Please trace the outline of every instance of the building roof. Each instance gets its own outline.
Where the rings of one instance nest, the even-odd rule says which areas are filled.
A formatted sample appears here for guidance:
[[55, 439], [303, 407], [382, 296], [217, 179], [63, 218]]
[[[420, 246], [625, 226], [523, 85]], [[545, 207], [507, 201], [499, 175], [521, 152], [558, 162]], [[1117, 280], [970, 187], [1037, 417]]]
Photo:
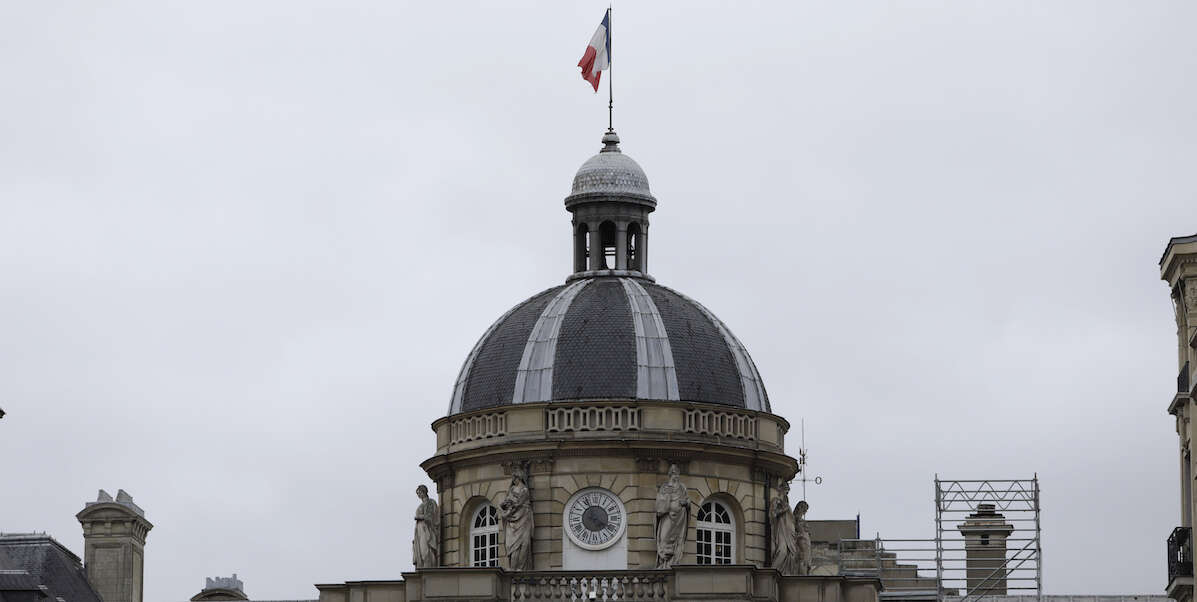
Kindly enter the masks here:
[[1159, 262], [1160, 266], [1163, 267], [1168, 255], [1168, 253], [1174, 246], [1197, 242], [1197, 234], [1178, 237], [1172, 237], [1167, 244]]
[[52, 599], [60, 598], [66, 602], [102, 602], [99, 596], [89, 583], [80, 558], [50, 536], [43, 534], [0, 534], [0, 569], [24, 571], [41, 586], [45, 586], [47, 595]]
[[32, 576], [29, 572], [24, 570], [0, 569], [0, 592], [7, 591], [24, 591], [39, 590], [40, 585], [37, 579]]
[[507, 312], [485, 332], [465, 361], [451, 399], [449, 414], [520, 403], [603, 399], [658, 400], [708, 403], [769, 412], [770, 406], [763, 382], [746, 349], [724, 324], [702, 305], [671, 289], [640, 278], [611, 276], [579, 279], [538, 293]]

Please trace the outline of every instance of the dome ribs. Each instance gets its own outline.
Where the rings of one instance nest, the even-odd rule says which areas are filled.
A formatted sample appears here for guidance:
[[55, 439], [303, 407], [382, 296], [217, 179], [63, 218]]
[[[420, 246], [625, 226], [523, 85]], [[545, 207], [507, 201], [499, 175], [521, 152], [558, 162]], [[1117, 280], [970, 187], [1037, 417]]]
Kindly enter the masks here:
[[654, 302], [645, 289], [633, 278], [620, 278], [632, 310], [634, 331], [636, 336], [637, 372], [637, 384], [636, 397], [640, 399], [657, 399], [680, 400], [674, 361], [668, 335]]
[[708, 322], [713, 325], [724, 339], [725, 345], [733, 357], [735, 369], [740, 381], [743, 400], [741, 407], [752, 410], [771, 412], [770, 406], [763, 382], [755, 365], [745, 347], [723, 322], [706, 307], [682, 294], [665, 287], [658, 287], [679, 297], [686, 302], [688, 306], [701, 312]]
[[654, 284], [644, 283], [659, 311], [670, 341], [678, 381], [679, 395], [682, 401], [695, 401], [741, 407], [745, 407], [744, 392], [736, 362], [725, 338], [715, 324], [690, 300], [669, 289]]
[[638, 277], [599, 277], [581, 279], [541, 292], [513, 308], [488, 329], [467, 358], [455, 386], [449, 413], [453, 414], [519, 403], [605, 399], [624, 400], [644, 399], [707, 403], [767, 412], [771, 411], [762, 379], [744, 346], [717, 317], [697, 302], [675, 291]]
[[561, 325], [574, 297], [589, 284], [589, 280], [579, 280], [567, 286], [555, 295], [538, 318], [526, 344], [519, 366], [512, 399], [512, 403], [551, 401], [555, 362], [555, 352]]
[[581, 291], [574, 300], [561, 325], [554, 366], [552, 400], [574, 399], [634, 398], [636, 391], [636, 347], [631, 312], [623, 286], [615, 279], [598, 279]]
[[482, 344], [465, 380], [465, 388], [462, 397], [461, 411], [468, 411], [509, 404], [512, 398], [518, 368], [526, 345], [533, 327], [546, 305], [564, 287], [558, 286], [543, 292], [526, 301], [508, 315]]

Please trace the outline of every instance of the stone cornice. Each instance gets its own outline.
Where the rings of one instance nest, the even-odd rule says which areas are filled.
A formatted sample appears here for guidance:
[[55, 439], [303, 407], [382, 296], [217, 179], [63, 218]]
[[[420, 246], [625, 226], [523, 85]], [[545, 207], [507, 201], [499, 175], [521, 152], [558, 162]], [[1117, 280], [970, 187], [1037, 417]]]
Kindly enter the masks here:
[[500, 447], [484, 447], [436, 455], [422, 462], [421, 466], [432, 479], [438, 480], [460, 468], [501, 463], [546, 463], [556, 458], [576, 456], [612, 456], [631, 457], [639, 460], [656, 459], [662, 460], [666, 466], [670, 463], [687, 463], [699, 458], [747, 464], [786, 480], [792, 479], [798, 471], [797, 460], [782, 453], [723, 445], [717, 443], [661, 439], [622, 438], [618, 439], [547, 440], [519, 442], [511, 442]]
[[1191, 242], [1187, 242], [1182, 245], [1175, 243], [1170, 243], [1168, 248], [1160, 262], [1161, 278], [1166, 281], [1172, 286], [1176, 285], [1178, 276], [1183, 276], [1183, 272], [1189, 271], [1185, 268], [1197, 268], [1197, 237], [1189, 237], [1196, 239]]
[[602, 398], [598, 399], [583, 399], [572, 401], [557, 401], [501, 405], [444, 416], [433, 421], [429, 427], [435, 432], [440, 426], [454, 419], [469, 417], [513, 409], [582, 406], [615, 406], [634, 405], [640, 407], [657, 407], [680, 408], [710, 411], [728, 411], [766, 417], [780, 424], [784, 434], [790, 430], [791, 425], [787, 419], [778, 414], [754, 410], [727, 405], [683, 400], [677, 401]]

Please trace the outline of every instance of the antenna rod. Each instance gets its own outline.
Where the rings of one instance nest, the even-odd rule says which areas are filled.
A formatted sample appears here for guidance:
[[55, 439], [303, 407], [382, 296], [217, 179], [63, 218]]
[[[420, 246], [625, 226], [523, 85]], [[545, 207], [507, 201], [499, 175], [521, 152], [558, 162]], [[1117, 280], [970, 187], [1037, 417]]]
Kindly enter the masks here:
[[613, 12], [613, 3], [609, 5], [608, 14], [608, 21], [607, 28], [608, 46], [607, 50], [608, 54], [609, 70], [608, 82], [609, 86], [609, 131], [613, 131], [613, 60], [612, 56], [613, 38], [612, 32]]

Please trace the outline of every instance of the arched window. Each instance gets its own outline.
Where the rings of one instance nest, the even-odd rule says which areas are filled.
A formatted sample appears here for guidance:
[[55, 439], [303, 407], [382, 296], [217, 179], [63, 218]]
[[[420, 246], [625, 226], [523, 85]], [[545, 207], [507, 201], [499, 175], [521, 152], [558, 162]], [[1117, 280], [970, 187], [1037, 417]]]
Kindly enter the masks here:
[[735, 562], [735, 526], [732, 514], [728, 507], [718, 501], [708, 500], [701, 505], [697, 515], [696, 554], [698, 564], [731, 564]]
[[473, 516], [470, 529], [470, 536], [471, 566], [478, 567], [493, 567], [498, 566], [499, 559], [498, 540], [499, 524], [496, 507], [486, 502]]
[[641, 230], [639, 223], [633, 222], [628, 226], [627, 233], [627, 242], [626, 246], [627, 252], [627, 257], [626, 264], [629, 270], [633, 270], [642, 271], [640, 264], [638, 248]]
[[617, 254], [616, 247], [617, 228], [613, 222], [606, 221], [601, 224], [599, 229], [601, 250], [600, 255], [602, 263], [600, 269], [615, 269], [617, 265], [616, 258]]

